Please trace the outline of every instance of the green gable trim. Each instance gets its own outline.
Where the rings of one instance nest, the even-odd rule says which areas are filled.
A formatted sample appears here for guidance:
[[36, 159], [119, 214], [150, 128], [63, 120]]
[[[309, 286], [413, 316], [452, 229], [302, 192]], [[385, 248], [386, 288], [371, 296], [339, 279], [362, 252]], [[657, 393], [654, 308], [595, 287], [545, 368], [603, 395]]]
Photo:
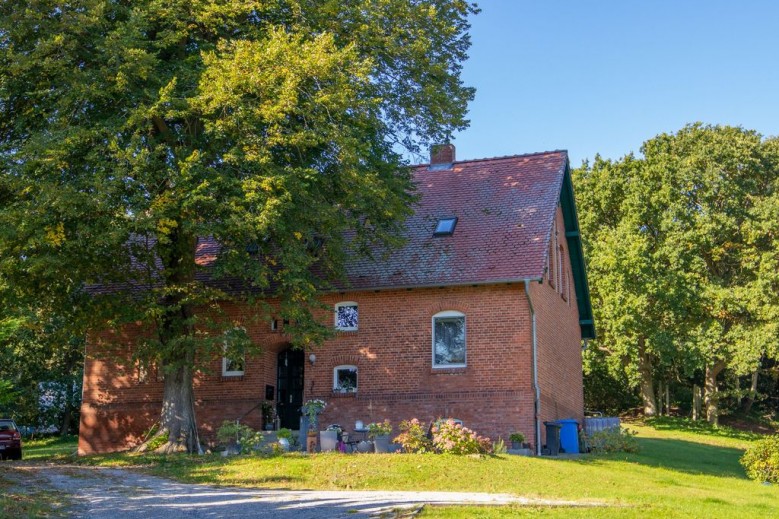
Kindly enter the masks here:
[[566, 240], [568, 245], [571, 267], [579, 313], [581, 335], [582, 339], [594, 339], [596, 335], [589, 290], [586, 273], [586, 267], [582, 247], [569, 163], [566, 164], [560, 196], [561, 211], [563, 215]]

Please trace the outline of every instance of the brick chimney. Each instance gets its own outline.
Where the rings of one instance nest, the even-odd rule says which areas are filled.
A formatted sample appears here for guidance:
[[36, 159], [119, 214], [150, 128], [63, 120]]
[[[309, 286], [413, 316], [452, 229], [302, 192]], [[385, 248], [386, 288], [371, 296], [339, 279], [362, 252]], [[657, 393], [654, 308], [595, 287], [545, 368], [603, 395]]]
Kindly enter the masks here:
[[448, 143], [446, 144], [440, 144], [432, 146], [431, 150], [430, 163], [431, 169], [449, 169], [455, 161], [455, 145]]

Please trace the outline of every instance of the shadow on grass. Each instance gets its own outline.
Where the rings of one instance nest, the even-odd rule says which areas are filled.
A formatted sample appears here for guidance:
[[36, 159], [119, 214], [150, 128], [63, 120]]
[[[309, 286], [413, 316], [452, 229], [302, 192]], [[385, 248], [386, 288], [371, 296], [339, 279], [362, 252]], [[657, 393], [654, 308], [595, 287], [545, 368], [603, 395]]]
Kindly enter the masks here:
[[638, 453], [630, 456], [629, 461], [652, 467], [660, 467], [692, 474], [703, 474], [724, 477], [733, 477], [743, 479], [747, 479], [743, 469], [739, 463], [739, 459], [743, 453], [741, 449], [709, 445], [674, 439], [636, 438], [642, 450]]
[[657, 417], [659, 418], [646, 419], [643, 423], [661, 431], [677, 431], [688, 432], [703, 435], [729, 438], [746, 441], [752, 441], [764, 437], [760, 434], [748, 431], [740, 430], [729, 427], [715, 427], [706, 422], [701, 420], [695, 421], [689, 419], [669, 417]]

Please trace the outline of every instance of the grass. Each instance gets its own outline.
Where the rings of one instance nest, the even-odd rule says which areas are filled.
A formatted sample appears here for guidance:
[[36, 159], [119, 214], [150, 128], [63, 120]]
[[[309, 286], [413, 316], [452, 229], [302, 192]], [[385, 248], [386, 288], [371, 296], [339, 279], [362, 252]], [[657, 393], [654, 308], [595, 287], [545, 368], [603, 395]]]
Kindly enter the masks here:
[[73, 456], [77, 449], [78, 436], [69, 435], [64, 437], [59, 436], [55, 436], [32, 440], [23, 440], [23, 456], [25, 460], [48, 460], [52, 461], [60, 459], [67, 459]]
[[[543, 516], [548, 517], [719, 517], [757, 518], [779, 516], [779, 487], [762, 485], [747, 479], [738, 461], [745, 448], [760, 435], [726, 428], [715, 428], [683, 420], [660, 419], [641, 424], [631, 424], [630, 428], [638, 432], [639, 453], [584, 457], [573, 460], [511, 456], [465, 457], [430, 455], [360, 455], [324, 454], [314, 455], [288, 454], [276, 457], [257, 456], [226, 458], [214, 455], [201, 457], [116, 454], [80, 458], [74, 461], [84, 464], [137, 467], [154, 474], [188, 482], [250, 487], [305, 489], [437, 490], [503, 492], [530, 497], [595, 502], [607, 505], [599, 508], [498, 507], [427, 507], [421, 516], [428, 518]], [[26, 458], [69, 459], [61, 454], [73, 450], [74, 443], [27, 445]]]

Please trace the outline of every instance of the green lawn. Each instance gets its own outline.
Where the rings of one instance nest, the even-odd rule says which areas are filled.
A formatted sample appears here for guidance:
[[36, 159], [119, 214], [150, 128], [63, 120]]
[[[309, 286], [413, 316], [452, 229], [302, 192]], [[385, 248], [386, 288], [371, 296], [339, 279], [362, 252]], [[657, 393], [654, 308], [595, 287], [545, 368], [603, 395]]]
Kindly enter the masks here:
[[23, 441], [23, 456], [25, 460], [49, 460], [66, 459], [73, 456], [77, 450], [78, 436], [68, 436], [64, 437], [56, 436], [39, 439]]
[[[678, 517], [737, 518], [779, 517], [779, 486], [763, 486], [747, 479], [738, 461], [743, 451], [757, 436], [725, 428], [717, 429], [680, 420], [658, 420], [649, 425], [629, 426], [638, 432], [641, 453], [603, 456], [584, 456], [575, 460], [507, 456], [485, 457], [392, 454], [388, 455], [358, 455], [324, 454], [311, 456], [292, 454], [276, 457], [252, 456], [226, 459], [215, 455], [202, 457], [138, 455], [110, 455], [79, 458], [79, 463], [140, 467], [155, 474], [184, 481], [226, 485], [283, 488], [422, 490], [449, 490], [505, 492], [523, 496], [570, 500], [606, 505], [598, 508], [503, 508], [427, 507], [423, 517], [504, 517], [519, 516], [582, 517]], [[28, 445], [27, 459], [37, 457], [36, 449], [56, 456], [56, 445]], [[64, 452], [75, 447], [73, 443], [60, 446]]]

